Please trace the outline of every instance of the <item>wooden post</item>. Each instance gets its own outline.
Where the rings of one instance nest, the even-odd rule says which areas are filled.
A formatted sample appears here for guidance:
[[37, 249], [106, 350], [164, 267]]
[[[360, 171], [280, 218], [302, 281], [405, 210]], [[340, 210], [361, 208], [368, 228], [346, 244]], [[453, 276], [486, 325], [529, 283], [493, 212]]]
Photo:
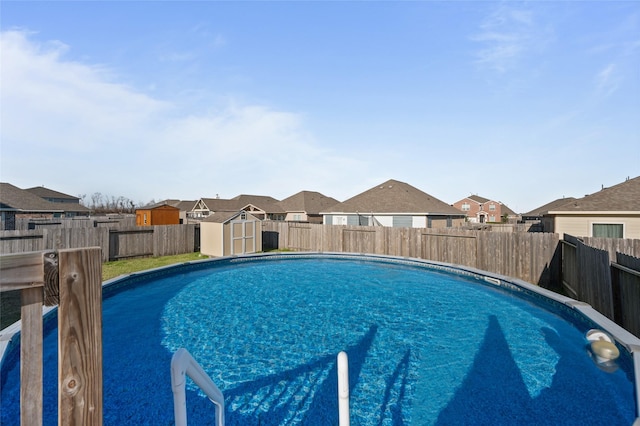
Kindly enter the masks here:
[[43, 286], [21, 289], [21, 322], [22, 333], [20, 345], [20, 379], [21, 383], [20, 392], [20, 420], [22, 426], [42, 425], [43, 419], [43, 332], [42, 309], [44, 297]]
[[59, 393], [58, 400], [59, 414], [58, 421], [59, 425], [94, 425], [99, 426], [103, 424], [102, 338], [101, 249], [97, 247], [86, 249], [59, 250], [59, 295], [60, 299], [58, 312], [59, 348]]

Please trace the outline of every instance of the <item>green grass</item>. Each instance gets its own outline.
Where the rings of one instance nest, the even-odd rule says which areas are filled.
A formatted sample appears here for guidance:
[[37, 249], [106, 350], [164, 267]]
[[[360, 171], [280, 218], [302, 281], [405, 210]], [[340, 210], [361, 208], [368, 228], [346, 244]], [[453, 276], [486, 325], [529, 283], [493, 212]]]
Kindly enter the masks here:
[[208, 257], [198, 253], [188, 253], [179, 255], [147, 258], [139, 258], [120, 260], [103, 263], [102, 268], [102, 280], [105, 281], [123, 275], [129, 274], [135, 272], [151, 269], [169, 265], [196, 260], [201, 260]]
[[[102, 280], [105, 281], [118, 276], [169, 265], [208, 258], [200, 253], [189, 253], [179, 255], [150, 258], [136, 258], [103, 263], [102, 268]], [[0, 329], [3, 329], [20, 319], [20, 291], [0, 292]]]

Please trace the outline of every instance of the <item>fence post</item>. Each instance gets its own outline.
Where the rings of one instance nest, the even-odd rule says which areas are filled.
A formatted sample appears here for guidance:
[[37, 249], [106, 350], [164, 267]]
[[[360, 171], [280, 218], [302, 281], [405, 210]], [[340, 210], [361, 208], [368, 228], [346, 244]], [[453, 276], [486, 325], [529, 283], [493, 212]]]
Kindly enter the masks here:
[[21, 327], [23, 331], [21, 338], [20, 351], [20, 379], [21, 383], [20, 392], [20, 412], [21, 426], [42, 425], [43, 419], [43, 349], [42, 344], [43, 334], [42, 311], [44, 296], [43, 286], [21, 289]]
[[103, 416], [102, 401], [103, 397], [102, 380], [102, 283], [101, 249], [97, 248], [59, 250], [59, 299], [58, 319], [59, 341], [59, 370], [58, 415], [59, 424], [68, 425], [103, 425]]

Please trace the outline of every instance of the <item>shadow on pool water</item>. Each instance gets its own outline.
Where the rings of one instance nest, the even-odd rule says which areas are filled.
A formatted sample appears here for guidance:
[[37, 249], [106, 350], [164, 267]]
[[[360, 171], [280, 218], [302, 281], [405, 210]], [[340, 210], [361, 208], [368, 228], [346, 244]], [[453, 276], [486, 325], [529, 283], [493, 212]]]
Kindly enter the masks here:
[[[490, 315], [483, 343], [477, 353], [472, 367], [447, 406], [440, 413], [434, 424], [441, 425], [569, 424], [592, 425], [628, 424], [633, 412], [626, 418], [610, 406], [610, 398], [600, 398], [606, 390], [580, 380], [571, 371], [568, 354], [562, 354], [561, 337], [551, 329], [543, 329], [546, 340], [561, 356], [551, 387], [544, 390], [536, 397], [531, 397], [513, 357], [497, 318]], [[260, 378], [225, 391], [227, 425], [274, 425], [291, 424], [292, 414], [304, 407], [302, 419], [294, 424], [313, 425], [336, 425], [338, 420], [336, 357], [330, 355], [278, 374]], [[412, 425], [433, 424], [435, 419], [416, 419], [404, 410], [411, 410], [411, 403], [406, 396], [410, 351], [407, 350], [404, 357], [388, 380], [386, 388], [380, 391], [384, 396], [380, 412], [371, 414], [365, 423], [401, 425], [408, 424], [404, 419], [411, 418]], [[360, 372], [379, 327], [372, 325], [366, 335], [355, 345], [348, 349], [350, 392], [357, 386]], [[212, 420], [213, 410], [211, 402], [191, 391], [189, 408], [195, 424], [204, 424]], [[305, 376], [318, 369], [327, 369], [328, 373], [323, 380], [306, 377], [312, 387], [303, 400], [294, 398], [300, 390], [286, 388], [299, 386], [296, 377]], [[248, 396], [261, 395], [265, 401], [276, 399], [278, 403], [251, 406], [233, 403]], [[575, 406], [567, 411], [565, 392], [577, 395]], [[351, 423], [357, 425], [365, 422], [352, 416]], [[393, 389], [400, 395], [396, 398], [390, 398]], [[290, 383], [284, 388], [277, 386], [282, 382]], [[421, 404], [415, 398], [412, 404]], [[594, 401], [606, 401], [602, 405]], [[567, 419], [568, 411], [573, 415]]]

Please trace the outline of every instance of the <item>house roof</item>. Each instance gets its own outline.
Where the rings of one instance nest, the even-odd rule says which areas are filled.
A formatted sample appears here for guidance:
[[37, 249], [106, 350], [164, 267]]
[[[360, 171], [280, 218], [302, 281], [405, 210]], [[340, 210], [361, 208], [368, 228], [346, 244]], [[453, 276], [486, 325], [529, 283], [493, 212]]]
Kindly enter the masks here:
[[285, 212], [305, 212], [308, 214], [318, 214], [324, 210], [339, 204], [338, 200], [324, 195], [318, 192], [310, 191], [301, 191], [283, 200], [279, 204]]
[[[71, 207], [60, 203], [52, 203], [28, 191], [16, 187], [8, 183], [0, 183], [0, 210], [10, 210], [28, 212], [62, 212]], [[69, 209], [69, 211], [75, 211], [75, 205], [74, 209]]]
[[536, 217], [541, 216], [545, 214], [549, 211], [554, 210], [558, 207], [568, 203], [572, 201], [577, 200], [573, 197], [562, 197], [564, 198], [557, 199], [553, 201], [542, 206], [536, 208], [527, 213], [522, 214], [522, 216]]
[[462, 212], [450, 205], [406, 183], [395, 180], [389, 180], [326, 210], [327, 213], [397, 213], [444, 214], [448, 215], [465, 216]]
[[284, 211], [280, 204], [279, 200], [269, 196], [253, 195], [242, 194], [230, 199], [236, 201], [236, 205], [238, 209], [242, 209], [250, 205], [259, 209], [267, 213], [283, 213]]
[[190, 201], [180, 201], [177, 203], [173, 205], [178, 208], [182, 211], [192, 211], [197, 201], [193, 200], [188, 200]]
[[49, 198], [64, 199], [73, 200], [79, 202], [80, 198], [66, 194], [47, 188], [43, 186], [36, 187], [25, 189], [25, 190], [35, 195], [45, 199]]
[[549, 214], [564, 212], [593, 212], [616, 211], [640, 212], [640, 176], [627, 180], [621, 183], [586, 196], [582, 198], [576, 199], [548, 211]]
[[236, 204], [238, 204], [236, 200], [232, 200], [215, 198], [202, 198], [201, 200], [206, 206], [210, 211], [216, 212], [220, 211], [235, 212], [240, 211]]
[[466, 198], [481, 204], [491, 201], [492, 200], [476, 195], [471, 195], [467, 197]]

